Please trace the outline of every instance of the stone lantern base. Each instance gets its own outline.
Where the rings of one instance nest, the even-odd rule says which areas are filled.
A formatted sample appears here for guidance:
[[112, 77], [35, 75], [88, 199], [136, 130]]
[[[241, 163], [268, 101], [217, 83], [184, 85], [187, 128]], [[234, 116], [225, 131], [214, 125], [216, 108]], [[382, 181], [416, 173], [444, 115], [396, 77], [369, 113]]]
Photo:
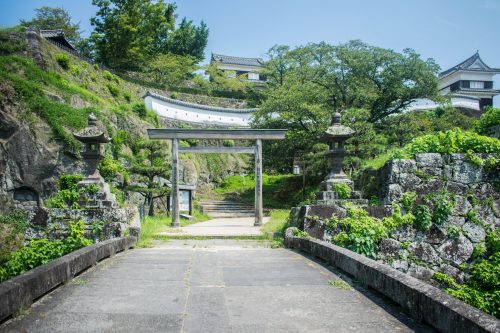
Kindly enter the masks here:
[[116, 208], [119, 206], [117, 202], [116, 197], [112, 192], [111, 194], [110, 186], [105, 181], [99, 174], [93, 174], [93, 175], [86, 177], [77, 184], [78, 188], [82, 188], [86, 187], [90, 185], [97, 185], [100, 190], [96, 193], [92, 193], [84, 192], [80, 193], [80, 197], [78, 201], [79, 206], [83, 208], [87, 208], [91, 209], [96, 208]]
[[[345, 175], [344, 177], [340, 176], [341, 177], [336, 177], [326, 178], [321, 184], [322, 191], [316, 193], [316, 204], [321, 205], [331, 205], [340, 203], [345, 201], [352, 202], [358, 205], [368, 205], [368, 200], [361, 198], [361, 194], [359, 191], [355, 191], [353, 181], [349, 179]], [[350, 190], [350, 194], [348, 198], [343, 198], [337, 193], [336, 189], [336, 185], [345, 185], [349, 186]]]

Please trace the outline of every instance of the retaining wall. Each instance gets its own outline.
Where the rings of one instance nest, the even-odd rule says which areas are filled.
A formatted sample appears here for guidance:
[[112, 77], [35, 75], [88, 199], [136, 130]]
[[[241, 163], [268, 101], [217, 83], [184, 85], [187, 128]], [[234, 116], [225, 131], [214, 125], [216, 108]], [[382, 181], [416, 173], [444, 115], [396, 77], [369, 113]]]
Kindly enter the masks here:
[[73, 252], [31, 270], [19, 276], [15, 277], [0, 284], [0, 322], [13, 315], [21, 309], [26, 309], [36, 300], [60, 285], [69, 281], [77, 274], [94, 265], [98, 262], [119, 252], [131, 248], [136, 244], [136, 237], [123, 237], [109, 240], [92, 245]]
[[366, 286], [374, 289], [388, 297], [397, 303], [411, 316], [420, 322], [424, 322], [441, 332], [466, 332], [470, 333], [481, 332], [500, 332], [500, 321], [430, 285], [390, 267], [338, 246], [320, 240], [300, 238], [292, 235], [292, 231], [288, 228], [285, 239], [285, 245], [290, 248], [294, 248], [310, 254], [322, 259], [349, 274]]

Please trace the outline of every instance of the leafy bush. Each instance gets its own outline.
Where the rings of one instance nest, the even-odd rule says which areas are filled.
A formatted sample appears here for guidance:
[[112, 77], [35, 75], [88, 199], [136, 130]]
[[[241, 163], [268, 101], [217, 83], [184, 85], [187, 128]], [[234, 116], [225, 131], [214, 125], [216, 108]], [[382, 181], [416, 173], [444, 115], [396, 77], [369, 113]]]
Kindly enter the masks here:
[[127, 102], [130, 102], [132, 98], [132, 94], [130, 92], [126, 91], [123, 94], [124, 97]]
[[438, 225], [442, 225], [448, 218], [452, 211], [455, 204], [454, 196], [448, 192], [444, 191], [438, 194], [434, 199], [433, 222]]
[[132, 111], [137, 114], [140, 118], [145, 118], [147, 115], [147, 110], [145, 105], [143, 104], [145, 103], [137, 103], [132, 106]]
[[112, 84], [108, 83], [110, 84], [106, 84], [106, 86], [108, 89], [110, 93], [113, 97], [115, 97], [119, 96], [120, 92], [120, 90], [116, 85]]
[[100, 174], [104, 177], [106, 181], [110, 181], [116, 176], [122, 172], [124, 171], [124, 169], [122, 165], [109, 154], [107, 154], [104, 159], [100, 162], [99, 168]]
[[461, 231], [460, 227], [456, 226], [450, 226], [448, 229], [448, 234], [451, 238], [455, 239], [459, 237], [461, 233]]
[[425, 231], [429, 229], [432, 224], [432, 215], [431, 215], [429, 207], [426, 205], [419, 205], [416, 207], [415, 216], [416, 228], [421, 231]]
[[431, 134], [416, 138], [402, 150], [412, 156], [419, 153], [438, 153], [442, 154], [461, 153], [500, 153], [500, 140], [491, 137], [483, 136], [473, 132], [465, 131], [455, 128], [455, 129], [435, 134]]
[[347, 184], [342, 184], [344, 183], [340, 184], [334, 184], [333, 189], [334, 192], [342, 199], [346, 199], [350, 197], [351, 193], [351, 187]]
[[56, 60], [57, 62], [63, 69], [68, 70], [70, 67], [70, 57], [65, 53], [58, 53], [56, 56]]
[[26, 246], [16, 251], [11, 254], [11, 259], [0, 267], [0, 282], [4, 281], [48, 262], [78, 249], [91, 244], [91, 241], [83, 237], [84, 231], [84, 223], [81, 221], [70, 223], [68, 227], [69, 235], [62, 241], [51, 241], [47, 239], [33, 240]]
[[234, 147], [235, 145], [235, 144], [234, 140], [224, 140], [223, 142], [223, 146], [226, 147]]
[[59, 191], [49, 198], [46, 202], [47, 207], [54, 208], [63, 208], [67, 207], [78, 208], [77, 202], [80, 197], [80, 192], [84, 192], [84, 189], [79, 189], [77, 185], [83, 178], [83, 176], [78, 174], [66, 174], [59, 177], [58, 183]]
[[109, 72], [108, 70], [104, 70], [102, 74], [105, 79], [110, 81], [114, 80], [114, 75]]
[[413, 204], [416, 198], [416, 193], [414, 192], [405, 192], [402, 197], [401, 196], [400, 202], [403, 206], [404, 209], [408, 212], [409, 212], [412, 210]]
[[296, 227], [292, 227], [292, 234], [297, 237], [305, 238], [309, 238], [310, 237], [308, 233], [304, 231], [303, 231]]
[[486, 112], [482, 114], [480, 118], [474, 125], [474, 129], [477, 133], [481, 134], [486, 135], [491, 127], [500, 125], [500, 108], [488, 108]]

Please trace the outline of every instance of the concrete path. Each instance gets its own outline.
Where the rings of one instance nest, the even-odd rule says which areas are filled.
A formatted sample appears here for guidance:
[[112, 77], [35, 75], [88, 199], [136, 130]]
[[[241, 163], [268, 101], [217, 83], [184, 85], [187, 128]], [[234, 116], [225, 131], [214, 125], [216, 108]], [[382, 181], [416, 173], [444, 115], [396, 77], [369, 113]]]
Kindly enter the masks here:
[[130, 250], [105, 261], [39, 301], [23, 316], [0, 327], [0, 332], [218, 332], [393, 332], [428, 331], [424, 328], [416, 325], [381, 298], [358, 287], [353, 288], [343, 283], [330, 286], [329, 281], [339, 280], [339, 275], [300, 254], [284, 249], [273, 249], [262, 247], [263, 243], [258, 241], [214, 240], [198, 241], [178, 240], [165, 243], [156, 248]]
[[[201, 236], [237, 236], [258, 236], [263, 234], [260, 230], [261, 227], [255, 227], [254, 225], [255, 217], [242, 217], [240, 218], [219, 218], [197, 223], [180, 228], [174, 232], [170, 231], [161, 233], [163, 235], [178, 236], [178, 235]], [[263, 223], [267, 223], [271, 217], [264, 217]]]

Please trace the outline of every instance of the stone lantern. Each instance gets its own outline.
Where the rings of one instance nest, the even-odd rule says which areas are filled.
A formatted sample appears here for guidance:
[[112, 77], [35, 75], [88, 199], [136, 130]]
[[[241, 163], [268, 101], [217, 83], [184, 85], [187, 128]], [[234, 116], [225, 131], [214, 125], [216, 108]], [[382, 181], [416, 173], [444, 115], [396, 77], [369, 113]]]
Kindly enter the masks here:
[[346, 155], [346, 151], [344, 147], [345, 141], [355, 135], [355, 130], [341, 124], [341, 117], [340, 113], [335, 113], [332, 118], [331, 126], [327, 128], [322, 137], [322, 141], [327, 142], [329, 146], [329, 150], [325, 155], [325, 156], [329, 163], [330, 171], [322, 183], [323, 188], [327, 191], [332, 191], [332, 185], [342, 183], [351, 185], [352, 182], [343, 171], [342, 167], [343, 159]]
[[76, 139], [84, 144], [84, 148], [82, 155], [86, 165], [85, 176], [85, 180], [90, 183], [99, 181], [102, 179], [99, 173], [98, 168], [100, 162], [104, 157], [104, 144], [110, 142], [110, 139], [105, 134], [97, 125], [97, 118], [92, 112], [88, 118], [88, 126], [79, 132], [73, 134]]
[[88, 208], [93, 208], [114, 207], [118, 206], [116, 200], [115, 195], [111, 193], [109, 186], [100, 175], [98, 168], [100, 161], [105, 158], [104, 144], [110, 142], [110, 138], [106, 136], [104, 132], [97, 126], [97, 119], [93, 113], [88, 116], [88, 126], [80, 131], [73, 134], [76, 139], [84, 144], [84, 148], [82, 152], [82, 156], [85, 163], [84, 179], [78, 183], [78, 187], [85, 187], [91, 184], [97, 185], [99, 189], [97, 193], [80, 193], [80, 199], [78, 202], [80, 206], [85, 206]]
[[[352, 180], [349, 179], [342, 169], [342, 165], [346, 152], [344, 145], [346, 140], [354, 136], [356, 132], [352, 129], [341, 124], [341, 117], [340, 113], [334, 113], [331, 124], [324, 133], [321, 139], [329, 145], [329, 150], [325, 154], [325, 158], [328, 160], [330, 171], [321, 184], [321, 191], [316, 194], [316, 203], [329, 205], [338, 203], [345, 200], [361, 204], [366, 204], [366, 200], [361, 198], [360, 192], [354, 190]], [[348, 197], [342, 197], [337, 190], [338, 185], [349, 186], [350, 189]]]

